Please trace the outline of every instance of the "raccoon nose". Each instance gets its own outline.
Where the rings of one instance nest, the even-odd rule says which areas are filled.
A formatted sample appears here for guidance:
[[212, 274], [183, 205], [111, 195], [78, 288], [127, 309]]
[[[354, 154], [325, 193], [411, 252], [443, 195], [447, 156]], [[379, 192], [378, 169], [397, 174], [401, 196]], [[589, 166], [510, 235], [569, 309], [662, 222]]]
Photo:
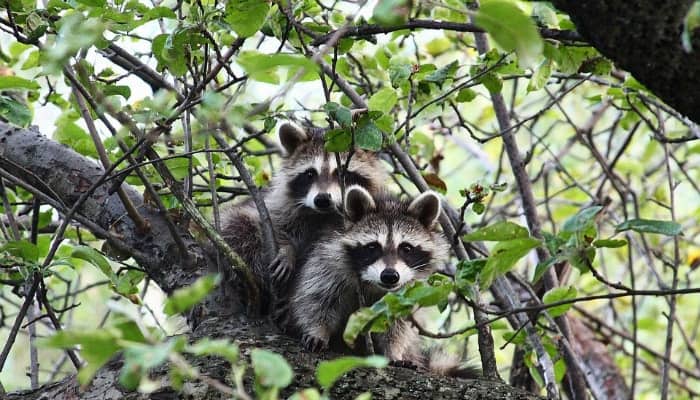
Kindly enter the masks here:
[[400, 277], [397, 271], [393, 269], [384, 269], [381, 273], [380, 275], [380, 279], [383, 284], [390, 285], [396, 284], [399, 281]]
[[330, 207], [331, 205], [331, 195], [328, 193], [319, 193], [314, 199], [314, 204], [317, 208], [321, 209], [325, 209]]

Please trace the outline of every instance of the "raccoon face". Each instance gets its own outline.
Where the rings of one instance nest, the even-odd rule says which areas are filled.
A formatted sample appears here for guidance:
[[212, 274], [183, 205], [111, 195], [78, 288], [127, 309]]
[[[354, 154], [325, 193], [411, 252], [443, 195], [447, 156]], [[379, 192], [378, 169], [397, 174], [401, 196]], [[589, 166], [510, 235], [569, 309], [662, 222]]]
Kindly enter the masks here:
[[[342, 199], [340, 182], [336, 160], [334, 156], [324, 150], [324, 143], [322, 135], [309, 133], [291, 124], [283, 124], [279, 131], [280, 141], [286, 154], [282, 172], [286, 177], [286, 194], [292, 198], [295, 204], [318, 212], [339, 212], [342, 208]], [[362, 154], [361, 158], [352, 158], [347, 170], [343, 176], [346, 186], [356, 184], [370, 189], [375, 186], [370, 175], [365, 175], [359, 171], [365, 162], [366, 154]], [[372, 165], [364, 165], [364, 169], [376, 168]]]
[[437, 269], [437, 264], [445, 258], [448, 250], [445, 239], [433, 229], [440, 212], [440, 200], [434, 192], [426, 192], [412, 201], [408, 206], [395, 200], [386, 200], [386, 203], [376, 204], [368, 192], [357, 186], [349, 188], [346, 197], [346, 215], [353, 224], [344, 235], [343, 244], [348, 259], [362, 281], [386, 291], [396, 291], [413, 280], [425, 278]]

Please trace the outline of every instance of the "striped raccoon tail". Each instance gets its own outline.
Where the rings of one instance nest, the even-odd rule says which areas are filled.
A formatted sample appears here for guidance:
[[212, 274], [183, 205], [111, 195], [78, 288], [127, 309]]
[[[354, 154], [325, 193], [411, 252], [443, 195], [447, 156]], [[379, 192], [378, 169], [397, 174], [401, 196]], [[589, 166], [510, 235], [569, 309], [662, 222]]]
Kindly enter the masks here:
[[477, 379], [482, 377], [481, 370], [473, 365], [470, 365], [466, 358], [463, 354], [458, 354], [449, 352], [443, 347], [435, 344], [423, 349], [423, 360], [425, 369], [434, 374], [465, 379]]

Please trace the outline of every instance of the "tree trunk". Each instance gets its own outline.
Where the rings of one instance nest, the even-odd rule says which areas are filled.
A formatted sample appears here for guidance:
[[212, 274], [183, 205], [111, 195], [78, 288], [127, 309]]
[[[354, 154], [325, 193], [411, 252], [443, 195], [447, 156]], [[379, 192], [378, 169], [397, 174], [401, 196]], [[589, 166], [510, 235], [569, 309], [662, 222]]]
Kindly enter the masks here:
[[604, 55], [614, 61], [619, 67], [628, 71], [640, 82], [669, 105], [695, 122], [700, 123], [700, 80], [700, 34], [695, 30], [692, 52], [688, 53], [682, 48], [681, 35], [685, 16], [695, 0], [643, 1], [630, 2], [623, 0], [553, 0], [554, 5], [569, 15], [582, 36]]

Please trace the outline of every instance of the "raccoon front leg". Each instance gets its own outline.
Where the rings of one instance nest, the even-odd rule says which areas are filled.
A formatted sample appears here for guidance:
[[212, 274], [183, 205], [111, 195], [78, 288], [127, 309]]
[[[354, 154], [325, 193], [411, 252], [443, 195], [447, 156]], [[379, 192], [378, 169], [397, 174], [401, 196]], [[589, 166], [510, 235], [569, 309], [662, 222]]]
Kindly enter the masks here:
[[272, 282], [275, 286], [285, 286], [295, 269], [294, 261], [295, 257], [295, 251], [293, 245], [281, 245], [276, 256], [271, 262], [268, 270], [270, 271]]

